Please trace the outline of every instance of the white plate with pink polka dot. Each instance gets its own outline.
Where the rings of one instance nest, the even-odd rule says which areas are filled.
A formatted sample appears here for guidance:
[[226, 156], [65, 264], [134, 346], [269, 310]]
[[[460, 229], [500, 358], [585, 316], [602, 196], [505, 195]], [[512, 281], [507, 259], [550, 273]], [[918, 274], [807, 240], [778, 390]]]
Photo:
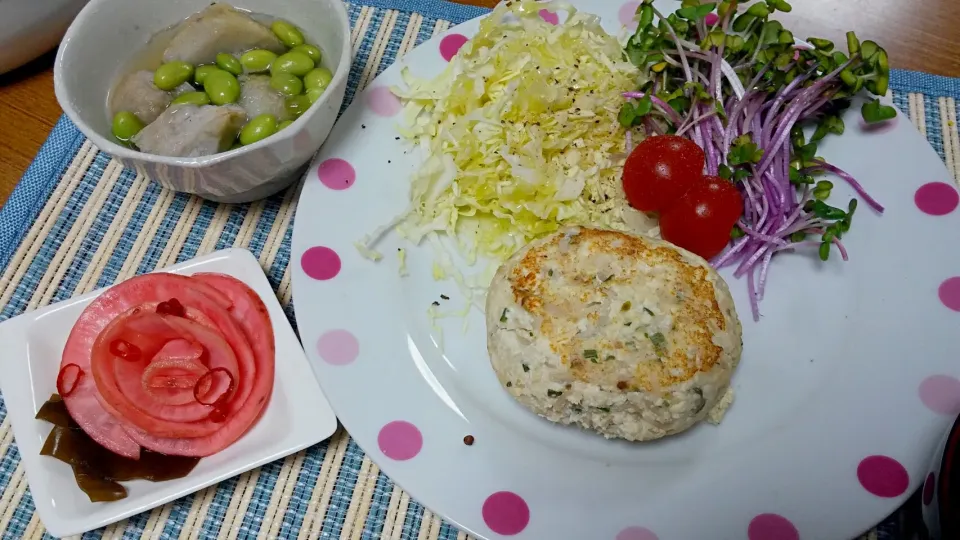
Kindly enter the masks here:
[[[400, 82], [400, 67], [407, 66], [418, 76], [434, 76], [479, 25], [475, 19], [431, 39], [382, 73], [345, 112], [312, 166], [299, 203], [293, 242], [293, 287], [301, 338], [325, 392], [343, 425], [385, 473], [432, 510], [481, 538], [609, 540], [728, 539], [773, 540], [849, 538], [890, 515], [920, 484], [935, 446], [960, 406], [960, 214], [957, 191], [938, 156], [903, 116], [883, 129], [866, 131], [849, 112], [846, 135], [825, 140], [820, 153], [861, 180], [887, 210], [882, 216], [864, 210], [845, 242], [850, 253], [849, 263], [834, 258], [823, 264], [812, 254], [781, 255], [774, 261], [759, 324], [743, 316], [744, 352], [733, 382], [737, 398], [721, 426], [699, 426], [682, 435], [651, 444], [626, 444], [542, 420], [517, 404], [502, 390], [488, 363], [483, 316], [473, 309], [464, 332], [462, 319], [441, 320], [443, 344], [427, 319], [427, 307], [438, 301], [450, 312], [465, 302], [452, 281], [433, 281], [433, 250], [412, 246], [391, 234], [378, 247], [387, 256], [376, 264], [362, 257], [352, 244], [407, 207], [410, 175], [419, 159], [396, 136], [399, 105], [386, 88]], [[614, 0], [573, 1], [601, 17], [608, 31], [616, 32], [637, 5]], [[741, 313], [749, 314], [745, 284], [725, 273]], [[400, 277], [395, 251], [405, 247], [409, 276]], [[835, 182], [838, 200], [854, 196], [841, 182]]]

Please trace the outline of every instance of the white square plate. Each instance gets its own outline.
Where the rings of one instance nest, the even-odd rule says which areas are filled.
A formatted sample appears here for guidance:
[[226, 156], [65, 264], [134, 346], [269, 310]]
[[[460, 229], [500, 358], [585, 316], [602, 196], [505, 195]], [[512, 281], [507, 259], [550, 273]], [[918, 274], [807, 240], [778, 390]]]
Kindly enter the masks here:
[[291, 454], [328, 438], [336, 430], [337, 420], [321, 390], [299, 342], [258, 262], [248, 250], [227, 249], [160, 270], [174, 273], [219, 272], [238, 278], [259, 294], [268, 308], [276, 339], [276, 378], [269, 406], [255, 426], [233, 445], [215, 455], [202, 459], [193, 471], [184, 478], [158, 483], [143, 481], [125, 482], [129, 497], [116, 502], [92, 503], [77, 486], [69, 465], [39, 453], [52, 425], [34, 418], [40, 407], [56, 390], [55, 385], [63, 348], [70, 330], [84, 308], [106, 289], [101, 289], [17, 317], [0, 324], [0, 386], [36, 507], [41, 520], [51, 534], [58, 536], [74, 535], [109, 524], [153, 508], [254, 468]]

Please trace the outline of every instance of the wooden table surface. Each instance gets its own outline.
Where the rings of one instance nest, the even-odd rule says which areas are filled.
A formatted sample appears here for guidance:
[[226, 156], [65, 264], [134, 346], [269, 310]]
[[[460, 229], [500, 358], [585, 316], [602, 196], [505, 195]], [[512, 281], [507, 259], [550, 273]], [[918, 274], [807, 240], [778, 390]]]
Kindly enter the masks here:
[[[956, 0], [925, 0], [921, 3], [898, 0], [792, 0], [793, 13], [778, 16], [800, 39], [810, 36], [823, 37], [842, 44], [846, 30], [855, 30], [861, 39], [874, 39], [887, 49], [892, 67], [955, 77], [960, 77], [960, 34], [955, 30], [960, 24], [960, 3]], [[53, 93], [52, 76], [53, 52], [20, 69], [0, 76], [0, 202], [4, 202], [62, 113]], [[458, 0], [462, 3], [492, 7], [499, 0]]]

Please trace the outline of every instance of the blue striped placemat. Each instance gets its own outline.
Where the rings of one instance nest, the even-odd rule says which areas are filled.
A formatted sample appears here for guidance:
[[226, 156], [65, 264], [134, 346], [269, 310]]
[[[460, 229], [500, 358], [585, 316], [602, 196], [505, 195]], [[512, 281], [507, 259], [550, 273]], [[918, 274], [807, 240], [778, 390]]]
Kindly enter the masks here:
[[[0, 321], [135, 275], [226, 247], [246, 247], [258, 257], [290, 318], [293, 322], [289, 268], [292, 223], [299, 185], [263, 201], [244, 205], [222, 205], [167, 191], [121, 166], [92, 145], [66, 118], [60, 120], [0, 214]], [[83, 534], [83, 538], [163, 539], [232, 538], [467, 539], [467, 535], [437, 517], [392, 483], [342, 430], [330, 440], [177, 501], [103, 529]], [[355, 54], [344, 107], [358, 91], [397, 58], [431, 36], [487, 11], [437, 0], [366, 0], [364, 5], [349, 5]], [[960, 80], [896, 70], [890, 78], [894, 102], [928, 139], [956, 178], [960, 178], [960, 138], [957, 127], [956, 99], [960, 99]], [[6, 411], [0, 401], [0, 530], [5, 538], [50, 538], [36, 515]], [[916, 522], [916, 501], [864, 536], [869, 539], [910, 539]]]

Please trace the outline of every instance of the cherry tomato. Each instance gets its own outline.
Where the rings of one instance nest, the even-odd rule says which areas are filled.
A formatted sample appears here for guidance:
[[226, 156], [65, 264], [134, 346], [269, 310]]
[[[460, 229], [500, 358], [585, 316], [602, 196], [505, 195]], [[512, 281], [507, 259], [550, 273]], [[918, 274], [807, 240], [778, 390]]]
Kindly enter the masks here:
[[700, 181], [660, 215], [660, 228], [663, 239], [697, 254], [706, 259], [711, 259], [722, 251], [730, 239], [730, 231], [742, 215], [743, 207], [742, 196], [732, 182], [713, 176], [704, 176]]
[[631, 153], [626, 160], [622, 179], [627, 201], [638, 210], [648, 212], [658, 212], [664, 210], [681, 196], [701, 178], [705, 161], [704, 151], [695, 143], [687, 139], [672, 135], [647, 137]]

